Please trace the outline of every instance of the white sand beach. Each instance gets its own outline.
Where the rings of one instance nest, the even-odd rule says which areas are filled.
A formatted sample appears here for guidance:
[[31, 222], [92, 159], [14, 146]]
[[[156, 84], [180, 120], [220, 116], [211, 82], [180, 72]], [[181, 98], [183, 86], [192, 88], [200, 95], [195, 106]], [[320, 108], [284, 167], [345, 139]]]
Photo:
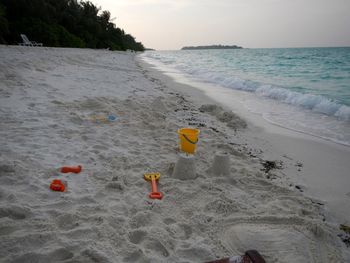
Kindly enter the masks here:
[[[291, 175], [301, 176], [306, 173], [317, 174], [319, 166], [308, 164], [326, 157], [309, 157], [293, 150], [294, 140], [284, 134], [263, 133], [252, 124], [252, 118], [246, 120], [208, 97], [200, 90], [171, 81], [140, 62], [135, 53], [84, 49], [0, 46], [0, 221], [0, 262], [202, 262], [241, 254], [250, 249], [257, 249], [268, 262], [350, 262], [350, 251], [340, 237], [339, 223], [350, 223], [338, 220], [343, 214], [339, 215], [319, 198], [313, 198], [300, 190], [314, 186], [297, 186]], [[173, 170], [179, 156], [177, 129], [189, 126], [200, 128], [200, 134], [195, 160], [196, 177], [186, 180], [173, 178]], [[165, 195], [162, 200], [149, 199], [150, 183], [144, 180], [143, 173], [160, 172], [159, 190]], [[228, 153], [231, 165], [229, 174], [220, 175], [211, 169], [215, 153]], [[67, 185], [66, 192], [54, 192], [48, 187], [53, 179], [63, 179]], [[83, 172], [63, 174], [58, 169], [65, 165], [82, 165]], [[314, 154], [326, 149], [314, 140]], [[279, 140], [285, 150], [273, 147], [272, 140]], [[333, 153], [335, 159], [344, 160], [340, 150]], [[104, 118], [110, 115], [117, 117], [113, 122]], [[276, 160], [276, 168], [269, 161]]]

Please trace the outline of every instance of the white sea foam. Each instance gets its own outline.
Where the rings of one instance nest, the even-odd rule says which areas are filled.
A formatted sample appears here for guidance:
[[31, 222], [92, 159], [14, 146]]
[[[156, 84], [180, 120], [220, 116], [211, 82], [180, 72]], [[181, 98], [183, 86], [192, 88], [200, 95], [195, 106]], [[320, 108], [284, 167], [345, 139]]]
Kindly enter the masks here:
[[343, 105], [339, 104], [319, 95], [305, 94], [300, 93], [291, 91], [281, 88], [273, 87], [269, 85], [263, 85], [255, 90], [255, 94], [265, 97], [278, 100], [288, 104], [305, 108], [311, 110], [315, 112], [337, 117], [342, 120], [347, 121], [350, 119], [350, 107]]
[[304, 108], [319, 113], [336, 117], [341, 120], [346, 121], [350, 121], [350, 107], [340, 104], [320, 95], [304, 94], [288, 90], [284, 88], [266, 84], [260, 84], [255, 82], [243, 80], [236, 77], [232, 77], [226, 78], [222, 76], [214, 74], [207, 74], [205, 75], [196, 75], [196, 80], [201, 79], [211, 83], [217, 84], [228, 88], [250, 92], [253, 92], [259, 96], [281, 101], [288, 104]]
[[345, 106], [341, 106], [335, 114], [335, 116], [336, 116], [340, 118], [345, 120], [350, 121], [350, 107]]
[[[252, 95], [250, 101], [245, 101], [245, 107], [250, 111], [260, 114], [266, 120], [270, 122], [290, 129], [309, 134], [342, 144], [350, 145], [350, 107], [334, 100], [318, 94], [311, 94], [312, 92], [317, 93], [317, 90], [284, 88], [282, 78], [280, 85], [272, 84], [267, 84], [263, 81], [254, 81], [248, 79], [256, 79], [254, 73], [249, 73], [252, 77], [245, 79], [235, 74], [237, 72], [228, 70], [226, 65], [215, 64], [215, 60], [209, 63], [203, 63], [203, 58], [199, 62], [184, 53], [171, 52], [164, 54], [160, 52], [146, 53], [142, 56], [148, 61], [166, 72], [171, 72], [182, 75], [189, 79], [199, 83], [203, 82], [230, 89], [247, 92]], [[169, 62], [171, 59], [172, 63], [165, 65], [164, 61]], [[273, 103], [274, 107], [270, 107]]]
[[154, 59], [175, 69], [195, 80], [219, 85], [227, 88], [255, 93], [256, 95], [280, 101], [287, 104], [303, 108], [317, 113], [324, 114], [335, 117], [342, 121], [350, 121], [350, 107], [337, 102], [323, 96], [306, 93], [302, 93], [290, 90], [281, 86], [277, 86], [244, 79], [237, 77], [226, 71], [221, 72], [214, 68], [213, 65], [194, 66], [192, 62], [186, 63], [180, 62], [176, 59], [162, 56], [156, 53], [146, 53], [145, 56], [149, 58]]

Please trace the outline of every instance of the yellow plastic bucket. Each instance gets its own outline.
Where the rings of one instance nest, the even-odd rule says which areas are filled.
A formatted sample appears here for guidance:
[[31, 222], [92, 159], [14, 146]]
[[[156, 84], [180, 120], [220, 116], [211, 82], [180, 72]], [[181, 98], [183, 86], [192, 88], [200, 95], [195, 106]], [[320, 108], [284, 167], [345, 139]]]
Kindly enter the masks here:
[[178, 130], [178, 131], [180, 142], [179, 140], [180, 146], [180, 150], [185, 152], [188, 153], [192, 154], [194, 153], [196, 149], [196, 145], [198, 141], [198, 137], [200, 132], [198, 129], [190, 128], [182, 128]]

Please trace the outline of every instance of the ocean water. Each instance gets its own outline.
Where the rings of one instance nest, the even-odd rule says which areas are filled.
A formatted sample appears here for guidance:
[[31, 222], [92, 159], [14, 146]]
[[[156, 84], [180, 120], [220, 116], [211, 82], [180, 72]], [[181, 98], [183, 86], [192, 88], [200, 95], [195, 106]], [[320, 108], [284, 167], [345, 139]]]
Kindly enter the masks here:
[[250, 94], [251, 99], [246, 101], [246, 109], [261, 114], [266, 120], [284, 127], [317, 136], [343, 144], [350, 145], [350, 47], [343, 48], [301, 48], [208, 50], [151, 51], [146, 52], [141, 55], [146, 61], [159, 67], [164, 71], [172, 71], [182, 75], [190, 80], [200, 83], [204, 82], [225, 88]]

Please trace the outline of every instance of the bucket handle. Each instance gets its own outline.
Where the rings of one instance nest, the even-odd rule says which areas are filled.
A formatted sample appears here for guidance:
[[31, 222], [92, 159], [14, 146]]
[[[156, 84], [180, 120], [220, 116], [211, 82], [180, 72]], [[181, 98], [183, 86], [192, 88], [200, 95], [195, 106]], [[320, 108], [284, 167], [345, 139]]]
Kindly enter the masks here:
[[196, 144], [198, 141], [198, 137], [197, 140], [195, 142], [191, 141], [185, 134], [182, 134], [187, 141], [192, 144]]

